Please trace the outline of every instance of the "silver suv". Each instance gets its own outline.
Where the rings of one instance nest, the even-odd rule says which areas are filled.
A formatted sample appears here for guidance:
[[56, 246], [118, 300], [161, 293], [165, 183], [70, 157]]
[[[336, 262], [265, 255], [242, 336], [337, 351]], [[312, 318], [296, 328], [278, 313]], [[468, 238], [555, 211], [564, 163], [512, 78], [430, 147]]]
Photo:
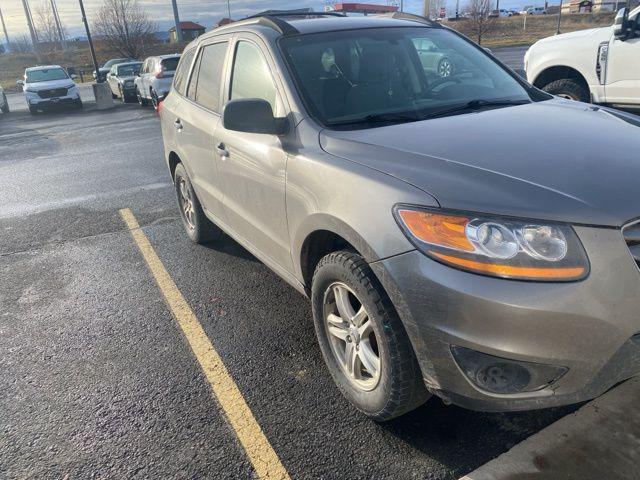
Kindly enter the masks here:
[[[223, 229], [311, 301], [316, 332], [325, 361], [338, 387], [357, 408], [376, 420], [387, 420], [417, 407], [432, 393], [451, 403], [482, 410], [515, 410], [547, 407], [591, 399], [621, 380], [640, 373], [640, 227], [640, 118], [613, 110], [555, 98], [531, 86], [489, 54], [456, 32], [414, 16], [372, 17], [279, 14], [258, 16], [217, 29], [188, 45], [176, 72], [173, 88], [160, 108], [165, 150], [187, 236], [197, 243], [209, 242]], [[421, 49], [428, 43], [430, 55], [448, 58], [451, 67], [444, 73], [421, 60]]]

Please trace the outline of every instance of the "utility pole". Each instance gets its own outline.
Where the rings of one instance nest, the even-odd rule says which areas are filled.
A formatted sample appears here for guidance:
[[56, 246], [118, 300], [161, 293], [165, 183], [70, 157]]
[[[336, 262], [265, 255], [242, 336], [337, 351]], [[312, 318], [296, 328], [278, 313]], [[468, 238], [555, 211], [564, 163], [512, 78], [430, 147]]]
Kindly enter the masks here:
[[228, 17], [230, 20], [231, 18], [231, 13], [230, 4], [230, 0], [227, 0]]
[[1, 9], [0, 10], [0, 22], [2, 25], [6, 42], [6, 53], [10, 53], [10, 42], [5, 23], [3, 15]]
[[424, 0], [423, 3], [423, 13], [422, 11], [423, 17], [428, 18], [430, 17], [430, 0]]
[[176, 38], [178, 43], [182, 43], [183, 42], [183, 38], [182, 31], [180, 27], [179, 12], [178, 14], [177, 0], [172, 0], [172, 2], [174, 18], [176, 34]]
[[560, 8], [558, 13], [557, 30], [556, 35], [557, 33], [557, 35], [561, 33], [560, 30], [561, 23], [562, 11], [563, 0], [560, 0]]
[[66, 44], [65, 37], [57, 8], [56, 1], [54, 0], [50, 0], [53, 15], [56, 25], [58, 32], [61, 49], [66, 49]]
[[90, 31], [89, 25], [87, 20], [85, 11], [83, 3], [83, 0], [79, 0], [80, 9], [81, 9], [82, 20], [84, 24], [87, 37], [89, 45], [95, 72], [96, 72], [97, 82], [100, 82], [99, 67], [95, 53]]
[[22, 2], [25, 13], [32, 42], [34, 50], [37, 50], [38, 39], [36, 31], [34, 27], [30, 9], [29, 7], [28, 0], [22, 0]]

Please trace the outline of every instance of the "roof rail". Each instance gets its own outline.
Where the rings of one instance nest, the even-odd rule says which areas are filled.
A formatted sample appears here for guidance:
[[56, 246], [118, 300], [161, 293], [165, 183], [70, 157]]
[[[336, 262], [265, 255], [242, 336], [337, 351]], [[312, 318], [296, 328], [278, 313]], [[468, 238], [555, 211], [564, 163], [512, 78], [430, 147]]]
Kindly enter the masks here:
[[257, 19], [257, 23], [263, 25], [268, 26], [278, 31], [283, 35], [291, 35], [299, 33], [299, 31], [287, 22], [281, 19], [276, 16], [268, 15], [255, 15], [246, 18], [249, 19]]
[[376, 16], [385, 17], [402, 20], [412, 21], [436, 27], [443, 27], [439, 23], [431, 20], [426, 17], [418, 15], [401, 12], [395, 12], [376, 14]]
[[274, 17], [312, 17], [329, 16], [346, 17], [346, 14], [339, 12], [321, 12], [305, 11], [303, 9], [299, 10], [268, 10], [246, 17], [247, 18], [251, 18], [267, 16]]

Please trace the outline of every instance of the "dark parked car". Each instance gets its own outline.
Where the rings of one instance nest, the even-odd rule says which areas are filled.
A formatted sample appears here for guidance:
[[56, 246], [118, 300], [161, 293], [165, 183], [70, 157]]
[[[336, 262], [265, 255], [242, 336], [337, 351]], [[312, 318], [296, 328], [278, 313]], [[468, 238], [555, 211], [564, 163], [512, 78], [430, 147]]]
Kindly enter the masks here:
[[102, 67], [100, 67], [98, 72], [93, 71], [93, 76], [96, 81], [102, 82], [106, 80], [106, 76], [110, 71], [113, 66], [120, 63], [135, 62], [137, 59], [125, 58], [119, 58], [115, 59], [108, 60]]

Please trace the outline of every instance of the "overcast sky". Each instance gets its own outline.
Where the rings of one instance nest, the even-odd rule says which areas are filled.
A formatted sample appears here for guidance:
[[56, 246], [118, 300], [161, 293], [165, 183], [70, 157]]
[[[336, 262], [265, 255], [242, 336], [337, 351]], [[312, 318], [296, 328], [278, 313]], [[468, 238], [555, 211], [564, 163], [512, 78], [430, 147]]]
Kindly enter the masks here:
[[[209, 28], [221, 18], [227, 15], [227, 4], [225, 0], [178, 0], [180, 15], [181, 20], [189, 20], [197, 22]], [[325, 3], [323, 0], [230, 0], [232, 18], [236, 19], [268, 9], [280, 9], [310, 7], [317, 11], [322, 10]], [[27, 32], [26, 22], [21, 0], [0, 0], [0, 8], [4, 15], [9, 35], [21, 35]], [[62, 21], [72, 37], [84, 34], [80, 16], [78, 0], [56, 0]], [[159, 29], [166, 30], [171, 24], [173, 18], [171, 4], [171, 0], [138, 0], [141, 7], [149, 13], [158, 23]], [[500, 0], [500, 6], [506, 8], [521, 8], [524, 4], [531, 5], [536, 4], [536, 0]], [[404, 0], [404, 10], [410, 13], [421, 13], [422, 0]], [[84, 0], [87, 15], [90, 21], [101, 4], [103, 0]], [[32, 16], [41, 4], [49, 4], [49, 0], [29, 0]], [[447, 0], [449, 9], [455, 12], [455, 0]], [[375, 3], [386, 4], [386, 0], [368, 0], [368, 3]], [[544, 0], [537, 0], [540, 5], [544, 5]], [[468, 0], [460, 0], [461, 6]], [[4, 41], [1, 31], [0, 38]], [[548, 3], [554, 4], [553, 0]]]

